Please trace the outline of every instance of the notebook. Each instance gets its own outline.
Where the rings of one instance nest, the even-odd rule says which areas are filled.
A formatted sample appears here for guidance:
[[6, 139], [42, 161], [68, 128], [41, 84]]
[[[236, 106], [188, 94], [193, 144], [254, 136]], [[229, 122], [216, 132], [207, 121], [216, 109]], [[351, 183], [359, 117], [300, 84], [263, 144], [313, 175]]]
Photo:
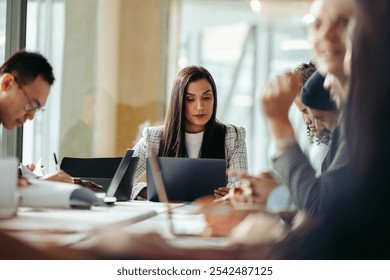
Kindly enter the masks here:
[[108, 188], [106, 193], [97, 193], [97, 196], [103, 199], [104, 202], [109, 203], [113, 203], [117, 201], [126, 201], [130, 199], [134, 178], [134, 174], [138, 163], [139, 157], [133, 157], [134, 150], [127, 149], [127, 150], [120, 163]]
[[[193, 201], [201, 196], [212, 195], [214, 190], [219, 187], [226, 186], [227, 182], [226, 171], [226, 161], [222, 159], [188, 158], [158, 157], [158, 161], [166, 190], [168, 201]], [[155, 180], [151, 175], [150, 156], [146, 161], [147, 183], [147, 188], [148, 200], [153, 201], [159, 201], [157, 193]]]

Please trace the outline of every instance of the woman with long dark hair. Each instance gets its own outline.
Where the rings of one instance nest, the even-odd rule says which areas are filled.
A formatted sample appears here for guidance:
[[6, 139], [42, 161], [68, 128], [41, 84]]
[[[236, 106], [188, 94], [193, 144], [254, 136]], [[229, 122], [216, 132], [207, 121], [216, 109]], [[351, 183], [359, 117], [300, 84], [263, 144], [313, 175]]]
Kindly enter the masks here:
[[[164, 126], [154, 127], [149, 127], [144, 130], [141, 138], [134, 148], [134, 155], [140, 158], [134, 179], [137, 180], [145, 173], [145, 165], [146, 159], [149, 155], [149, 149], [153, 149], [159, 156], [168, 157], [213, 158], [226, 160], [228, 168], [247, 171], [247, 154], [245, 140], [245, 129], [229, 125], [223, 124], [216, 119], [217, 107], [217, 90], [214, 80], [209, 71], [200, 66], [190, 66], [183, 69], [179, 72], [173, 85], [169, 107]], [[139, 195], [141, 188], [134, 186], [132, 196], [134, 199]], [[233, 186], [238, 179], [230, 177], [228, 179], [228, 186]], [[220, 196], [227, 192], [225, 188], [220, 191], [216, 190], [216, 195]], [[143, 193], [142, 197], [146, 197]]]

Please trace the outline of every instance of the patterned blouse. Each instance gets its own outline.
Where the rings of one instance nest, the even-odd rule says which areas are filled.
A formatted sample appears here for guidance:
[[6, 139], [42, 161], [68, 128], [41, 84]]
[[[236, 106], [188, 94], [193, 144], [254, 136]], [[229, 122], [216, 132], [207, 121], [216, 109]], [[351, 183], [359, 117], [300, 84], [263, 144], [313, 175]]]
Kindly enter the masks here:
[[[245, 138], [245, 129], [241, 127], [236, 127], [232, 125], [226, 125], [225, 148], [225, 156], [227, 163], [227, 168], [243, 171], [247, 172], [247, 152]], [[134, 156], [140, 157], [134, 179], [137, 181], [146, 173], [146, 158], [149, 157], [149, 150], [152, 149], [158, 154], [163, 131], [163, 126], [158, 126], [154, 127], [149, 127], [144, 129], [142, 133], [142, 137], [134, 147]], [[146, 186], [143, 184], [138, 184], [133, 187], [131, 198], [137, 198], [140, 191]], [[239, 179], [234, 177], [228, 177], [228, 182], [227, 186], [234, 186], [235, 182], [239, 181]]]

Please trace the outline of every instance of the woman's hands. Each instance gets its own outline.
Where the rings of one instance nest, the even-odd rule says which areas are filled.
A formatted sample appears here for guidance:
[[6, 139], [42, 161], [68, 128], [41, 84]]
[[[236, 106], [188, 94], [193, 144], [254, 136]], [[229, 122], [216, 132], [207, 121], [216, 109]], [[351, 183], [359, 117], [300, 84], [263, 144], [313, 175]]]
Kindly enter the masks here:
[[214, 195], [215, 199], [219, 199], [225, 196], [229, 193], [230, 189], [229, 187], [220, 187], [214, 190]]

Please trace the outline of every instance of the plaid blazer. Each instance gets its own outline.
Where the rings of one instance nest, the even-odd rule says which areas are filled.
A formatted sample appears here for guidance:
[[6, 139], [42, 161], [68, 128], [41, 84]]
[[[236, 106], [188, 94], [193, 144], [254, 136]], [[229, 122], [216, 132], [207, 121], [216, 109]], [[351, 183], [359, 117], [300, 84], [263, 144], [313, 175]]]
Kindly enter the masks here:
[[[248, 167], [247, 158], [247, 152], [245, 138], [246, 133], [244, 128], [226, 124], [225, 149], [225, 157], [227, 164], [227, 168], [229, 168], [243, 171], [247, 171]], [[158, 126], [154, 127], [149, 127], [144, 129], [142, 133], [142, 137], [133, 148], [134, 152], [133, 156], [140, 157], [135, 175], [135, 182], [139, 180], [146, 172], [146, 159], [149, 155], [149, 150], [152, 149], [158, 154], [163, 131], [163, 126]], [[136, 198], [144, 186], [143, 184], [133, 186], [132, 194], [132, 198]], [[234, 177], [228, 177], [228, 186], [234, 186], [235, 182], [239, 181], [239, 179]]]

